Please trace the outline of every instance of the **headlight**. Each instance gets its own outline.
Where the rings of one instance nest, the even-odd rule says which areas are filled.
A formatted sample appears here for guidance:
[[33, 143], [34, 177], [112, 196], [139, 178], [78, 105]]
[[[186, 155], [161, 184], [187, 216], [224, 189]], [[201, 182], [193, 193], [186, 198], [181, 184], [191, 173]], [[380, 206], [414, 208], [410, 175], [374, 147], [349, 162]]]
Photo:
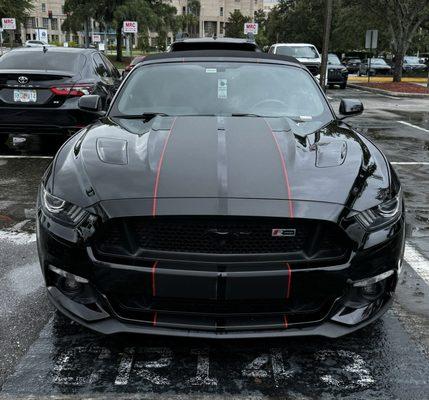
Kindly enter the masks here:
[[90, 213], [82, 208], [76, 205], [70, 203], [51, 194], [42, 186], [41, 189], [41, 204], [44, 211], [52, 217], [64, 223], [74, 226], [78, 224], [90, 215]]
[[347, 73], [348, 73], [348, 72], [347, 68], [343, 68], [341, 71], [341, 73], [344, 73], [342, 74]]
[[374, 230], [379, 229], [388, 225], [394, 222], [401, 216], [402, 212], [402, 192], [400, 191], [396, 196], [375, 207], [364, 211], [355, 215], [356, 220], [367, 230]]

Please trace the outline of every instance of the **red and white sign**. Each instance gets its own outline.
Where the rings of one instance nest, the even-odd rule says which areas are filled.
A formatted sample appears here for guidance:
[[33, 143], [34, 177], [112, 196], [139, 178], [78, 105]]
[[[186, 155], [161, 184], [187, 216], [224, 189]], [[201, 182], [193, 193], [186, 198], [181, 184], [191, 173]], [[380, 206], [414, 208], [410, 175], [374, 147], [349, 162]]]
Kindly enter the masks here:
[[16, 19], [14, 18], [2, 18], [2, 28], [6, 30], [16, 30]]
[[92, 41], [93, 43], [97, 43], [101, 42], [101, 35], [99, 34], [93, 34], [92, 37]]
[[137, 21], [124, 21], [123, 24], [123, 32], [126, 33], [137, 33], [138, 31], [138, 25]]
[[244, 26], [244, 33], [246, 34], [251, 33], [255, 35], [258, 34], [258, 23], [245, 23]]

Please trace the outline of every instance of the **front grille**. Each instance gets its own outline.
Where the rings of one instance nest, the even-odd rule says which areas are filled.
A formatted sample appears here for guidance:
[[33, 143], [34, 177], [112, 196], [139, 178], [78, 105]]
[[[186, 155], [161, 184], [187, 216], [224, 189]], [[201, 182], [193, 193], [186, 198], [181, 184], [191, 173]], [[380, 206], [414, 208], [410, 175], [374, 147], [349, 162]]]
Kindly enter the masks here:
[[[148, 217], [112, 219], [103, 225], [95, 240], [95, 249], [99, 254], [124, 256], [139, 255], [144, 256], [146, 252], [161, 252], [234, 255], [262, 255], [271, 254], [294, 255], [293, 260], [305, 259], [330, 258], [344, 257], [348, 248], [348, 242], [343, 231], [333, 223], [315, 220], [279, 218], [217, 217], [161, 217]], [[280, 229], [290, 236], [276, 236], [272, 231]]]
[[317, 75], [320, 73], [320, 67], [316, 65], [306, 65], [307, 69], [312, 73], [312, 75], [316, 76]]

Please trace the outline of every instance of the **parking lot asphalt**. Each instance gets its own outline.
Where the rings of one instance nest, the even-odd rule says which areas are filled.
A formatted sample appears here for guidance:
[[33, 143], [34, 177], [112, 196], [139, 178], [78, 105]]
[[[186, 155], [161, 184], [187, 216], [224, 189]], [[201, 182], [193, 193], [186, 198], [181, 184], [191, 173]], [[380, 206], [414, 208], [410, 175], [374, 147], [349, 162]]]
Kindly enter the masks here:
[[[51, 142], [34, 140], [30, 149], [14, 150], [6, 146], [0, 154], [0, 398], [45, 398], [49, 396], [64, 398], [160, 398], [167, 399], [202, 398], [213, 399], [234, 398], [251, 399], [274, 398], [301, 399], [429, 399], [429, 116], [429, 100], [398, 98], [349, 89], [327, 91], [335, 110], [343, 97], [362, 98], [366, 112], [348, 122], [370, 138], [383, 150], [398, 172], [404, 187], [407, 217], [407, 241], [404, 268], [393, 307], [381, 320], [351, 335], [334, 340], [320, 338], [219, 341], [126, 335], [104, 337], [86, 330], [56, 313], [47, 301], [38, 264], [34, 230], [35, 198], [40, 179], [55, 149]], [[28, 158], [42, 155], [48, 158]]]

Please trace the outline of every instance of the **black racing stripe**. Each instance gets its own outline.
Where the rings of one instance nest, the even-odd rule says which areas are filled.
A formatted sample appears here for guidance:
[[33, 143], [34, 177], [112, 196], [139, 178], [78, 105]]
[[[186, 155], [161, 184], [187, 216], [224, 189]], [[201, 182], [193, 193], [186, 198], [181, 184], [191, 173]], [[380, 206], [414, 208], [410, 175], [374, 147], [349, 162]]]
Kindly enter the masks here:
[[[215, 117], [178, 117], [174, 127], [174, 132], [171, 136], [164, 157], [162, 169], [160, 173], [158, 192], [158, 198], [169, 197], [218, 197], [218, 175], [217, 171], [218, 157], [218, 147], [217, 122]], [[163, 209], [164, 213], [169, 211]]]
[[228, 118], [226, 122], [227, 142], [228, 176], [228, 193], [229, 197], [246, 198], [274, 198], [281, 199], [287, 197], [282, 170], [279, 164], [279, 154], [269, 128], [262, 118], [250, 118]]
[[217, 131], [218, 135], [218, 161], [217, 165], [218, 183], [218, 195], [219, 213], [224, 215], [228, 215], [228, 176], [227, 157], [226, 136], [225, 125], [225, 121], [223, 117], [218, 117], [218, 127]]

